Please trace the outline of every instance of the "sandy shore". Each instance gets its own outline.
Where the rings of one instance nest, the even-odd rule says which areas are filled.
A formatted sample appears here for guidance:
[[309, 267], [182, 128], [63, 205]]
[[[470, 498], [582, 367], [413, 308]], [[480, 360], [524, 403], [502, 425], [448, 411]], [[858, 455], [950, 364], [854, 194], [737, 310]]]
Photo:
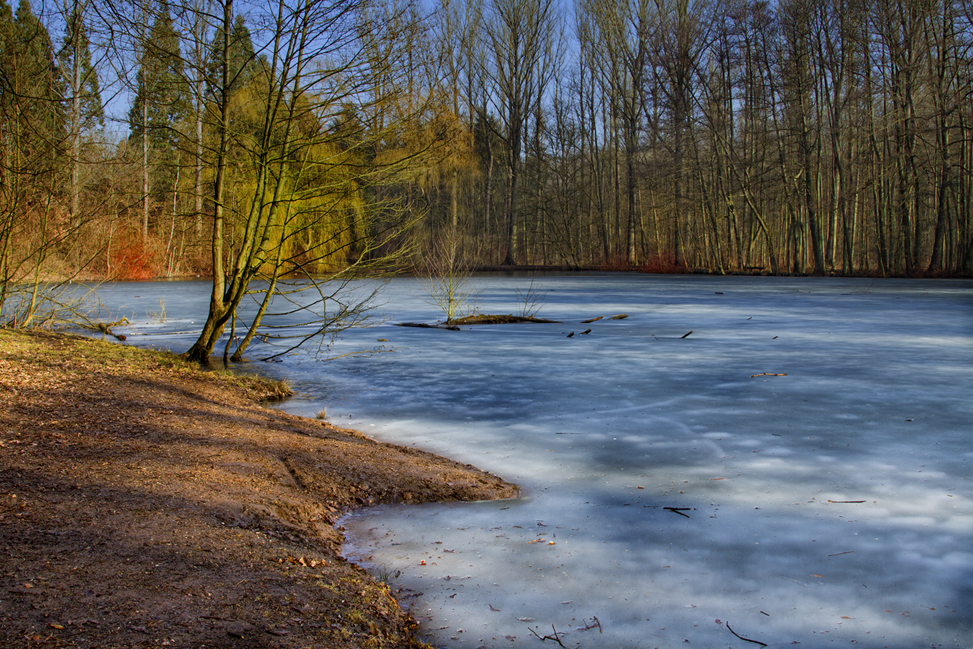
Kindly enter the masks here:
[[280, 413], [258, 403], [279, 389], [273, 382], [202, 371], [171, 356], [73, 336], [0, 330], [0, 549], [0, 646], [14, 647], [417, 647], [414, 620], [398, 606], [392, 591], [337, 555], [342, 538], [332, 524], [343, 512], [372, 503], [494, 499], [516, 496], [516, 488], [493, 475], [417, 450], [375, 442], [354, 431]]

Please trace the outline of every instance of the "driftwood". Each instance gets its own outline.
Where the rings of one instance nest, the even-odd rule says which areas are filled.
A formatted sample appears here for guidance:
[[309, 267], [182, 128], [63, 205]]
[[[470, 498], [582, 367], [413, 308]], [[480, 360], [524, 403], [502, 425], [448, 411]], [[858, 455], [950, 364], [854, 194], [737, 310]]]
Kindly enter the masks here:
[[750, 376], [750, 378], [753, 378], [761, 376], [787, 376], [787, 374], [785, 373], [761, 373], [759, 374], [755, 374]]
[[414, 323], [409, 322], [405, 323], [399, 323], [395, 326], [406, 327], [440, 329], [445, 329], [455, 331], [459, 331], [460, 327], [451, 324], [439, 325], [434, 325], [426, 323]]
[[566, 337], [569, 338], [573, 337], [575, 334], [576, 333], [572, 331], [572, 332], [567, 335]]
[[590, 334], [592, 330], [592, 329], [588, 328], [590, 329], [584, 330], [586, 331], [581, 332], [581, 336], [582, 335]]
[[681, 336], [681, 339], [684, 339], [691, 335], [693, 332], [692, 330]]
[[457, 325], [496, 324], [529, 323], [559, 323], [559, 321], [529, 316], [499, 315], [482, 314], [477, 314], [451, 320], [446, 324]]
[[[628, 314], [618, 314], [607, 318], [610, 320], [620, 320], [628, 318]], [[605, 316], [599, 316], [597, 317], [581, 321], [582, 324], [586, 324], [595, 322], [603, 319]]]

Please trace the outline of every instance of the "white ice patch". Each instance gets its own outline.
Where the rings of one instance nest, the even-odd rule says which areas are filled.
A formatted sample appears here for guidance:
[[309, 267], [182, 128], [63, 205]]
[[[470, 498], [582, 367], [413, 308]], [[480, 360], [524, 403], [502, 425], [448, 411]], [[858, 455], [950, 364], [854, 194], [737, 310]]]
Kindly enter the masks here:
[[[379, 337], [396, 352], [353, 356], [326, 363], [296, 356], [266, 368], [288, 379], [299, 393], [282, 408], [311, 418], [326, 406], [330, 421], [367, 430], [383, 440], [424, 448], [493, 472], [524, 487], [522, 499], [500, 502], [374, 508], [346, 519], [349, 555], [384, 576], [421, 623], [421, 634], [435, 645], [453, 647], [534, 647], [555, 628], [566, 647], [751, 646], [728, 631], [771, 645], [886, 647], [967, 647], [973, 634], [973, 489], [971, 483], [973, 409], [973, 284], [968, 281], [936, 281], [571, 274], [534, 279], [546, 299], [539, 316], [563, 320], [562, 324], [482, 326], [449, 331], [393, 327], [397, 321], [436, 321], [415, 280], [393, 279], [384, 297], [393, 320], [375, 329], [349, 332], [336, 347], [336, 353], [373, 350]], [[517, 313], [516, 289], [526, 290], [528, 277], [478, 277], [480, 312]], [[629, 318], [581, 324], [581, 320], [619, 313]], [[582, 630], [597, 617], [601, 628]]]

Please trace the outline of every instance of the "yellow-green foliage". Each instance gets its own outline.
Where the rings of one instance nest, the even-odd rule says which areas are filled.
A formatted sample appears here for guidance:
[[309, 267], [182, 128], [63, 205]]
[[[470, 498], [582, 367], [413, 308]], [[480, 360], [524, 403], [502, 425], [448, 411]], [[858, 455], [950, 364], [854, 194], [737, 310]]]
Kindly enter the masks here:
[[365, 219], [368, 212], [363, 191], [361, 154], [344, 146], [354, 138], [345, 139], [342, 133], [323, 129], [307, 98], [297, 100], [296, 115], [289, 127], [284, 123], [276, 124], [269, 135], [263, 134], [266, 97], [261, 100], [260, 89], [267, 80], [258, 75], [248, 86], [236, 91], [231, 106], [230, 163], [226, 180], [225, 203], [227, 213], [226, 236], [232, 257], [237, 249], [233, 243], [245, 241], [247, 227], [257, 223], [260, 245], [256, 258], [261, 274], [270, 275], [277, 269], [284, 274], [295, 272], [317, 274], [341, 270], [356, 256], [355, 242], [369, 232]]

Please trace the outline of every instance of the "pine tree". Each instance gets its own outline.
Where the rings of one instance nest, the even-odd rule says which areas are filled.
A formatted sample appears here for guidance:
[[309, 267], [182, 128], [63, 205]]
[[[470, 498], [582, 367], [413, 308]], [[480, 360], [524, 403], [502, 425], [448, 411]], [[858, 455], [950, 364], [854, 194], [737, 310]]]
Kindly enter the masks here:
[[[190, 112], [189, 88], [184, 73], [179, 36], [174, 27], [168, 5], [163, 2], [159, 7], [154, 21], [142, 46], [136, 82], [136, 94], [129, 114], [130, 140], [139, 144], [143, 151], [143, 173], [149, 182], [144, 183], [147, 194], [144, 198], [147, 208], [150, 198], [158, 204], [168, 204], [167, 197], [174, 193], [179, 166], [180, 127]], [[148, 208], [143, 215], [142, 231], [143, 239], [148, 237]]]
[[0, 3], [0, 311], [5, 306], [12, 291], [19, 291], [17, 313], [12, 319], [17, 326], [30, 326], [41, 297], [41, 275], [56, 239], [51, 198], [56, 197], [59, 186], [60, 149], [66, 132], [62, 107], [63, 87], [48, 31], [34, 14], [27, 0], [21, 1], [14, 15], [5, 2]]
[[67, 114], [70, 139], [70, 209], [73, 225], [77, 225], [80, 194], [81, 145], [83, 134], [87, 131], [104, 126], [104, 114], [100, 93], [98, 76], [91, 63], [90, 46], [84, 22], [85, 5], [82, 0], [75, 0], [65, 23], [65, 32], [62, 48], [58, 55], [58, 63], [65, 79]]
[[0, 312], [2, 312], [9, 295], [12, 262], [11, 255], [13, 244], [12, 240], [15, 221], [15, 205], [16, 195], [14, 181], [14, 174], [10, 173], [13, 155], [14, 140], [11, 116], [14, 98], [11, 85], [14, 70], [13, 65], [12, 48], [14, 41], [14, 28], [12, 11], [5, 0], [0, 0]]
[[62, 50], [58, 53], [58, 63], [64, 77], [68, 103], [79, 105], [75, 110], [72, 106], [70, 118], [77, 121], [77, 129], [82, 131], [104, 127], [104, 113], [100, 91], [98, 75], [91, 62], [90, 43], [84, 21], [85, 3], [76, 0], [66, 21]]
[[[229, 90], [231, 94], [244, 87], [253, 80], [262, 64], [267, 63], [258, 58], [253, 47], [250, 31], [243, 16], [237, 13], [232, 24], [229, 42], [229, 66], [228, 77], [230, 85]], [[211, 49], [208, 77], [210, 79], [211, 93], [219, 81], [219, 62], [223, 49], [223, 34], [217, 30]]]
[[33, 12], [28, 0], [20, 0], [13, 22], [12, 42], [8, 43], [12, 60], [6, 76], [11, 87], [12, 100], [19, 105], [15, 113], [19, 128], [21, 152], [29, 158], [33, 172], [48, 175], [54, 172], [54, 159], [65, 134], [65, 117], [62, 102], [64, 95], [63, 81], [57, 66], [51, 40], [48, 31]]

